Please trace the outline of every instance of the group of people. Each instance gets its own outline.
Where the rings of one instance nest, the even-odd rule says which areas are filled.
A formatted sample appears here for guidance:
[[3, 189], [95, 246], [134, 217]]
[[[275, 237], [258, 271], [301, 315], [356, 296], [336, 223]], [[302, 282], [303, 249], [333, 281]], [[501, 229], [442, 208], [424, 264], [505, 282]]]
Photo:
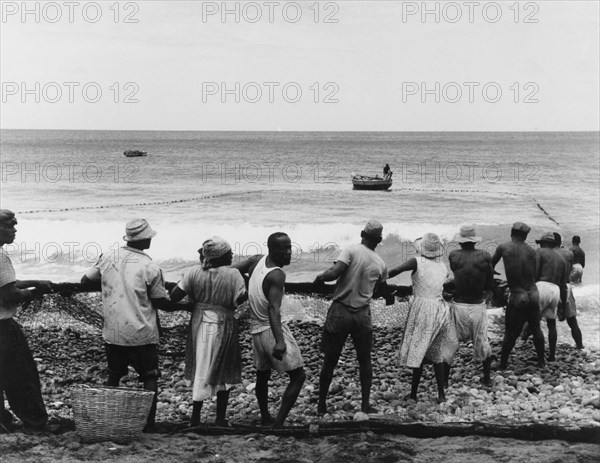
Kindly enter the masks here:
[[[525, 241], [530, 228], [519, 221], [512, 226], [511, 241], [498, 246], [494, 256], [475, 247], [481, 240], [473, 225], [462, 226], [455, 239], [461, 246], [447, 257], [456, 282], [452, 303], [446, 303], [441, 293], [450, 273], [440, 257], [446, 252], [438, 236], [429, 232], [415, 242], [418, 255], [389, 271], [375, 250], [383, 237], [383, 225], [371, 219], [361, 232], [361, 242], [345, 248], [331, 267], [314, 278], [315, 286], [336, 280], [332, 301], [327, 313], [320, 347], [324, 355], [319, 380], [318, 415], [327, 414], [327, 399], [334, 372], [348, 336], [352, 338], [360, 373], [362, 413], [378, 413], [371, 401], [373, 329], [369, 302], [374, 298], [384, 298], [388, 306], [396, 300], [387, 280], [410, 270], [414, 295], [401, 333], [398, 364], [412, 369], [411, 391], [406, 400], [417, 400], [420, 380], [425, 363], [433, 363], [439, 402], [444, 401], [452, 362], [461, 341], [473, 341], [474, 360], [483, 364], [483, 385], [490, 386], [492, 353], [487, 334], [486, 292], [492, 289], [494, 268], [502, 258], [510, 293], [506, 310], [506, 326], [499, 368], [506, 368], [510, 352], [527, 321], [523, 337], [532, 332], [540, 368], [545, 362], [540, 319], [544, 317], [549, 327], [550, 361], [555, 360], [556, 318], [567, 320], [578, 348], [583, 348], [572, 292], [567, 279], [579, 281], [586, 258], [575, 236], [573, 252], [560, 248], [560, 237], [548, 232], [537, 241], [541, 247], [534, 251]], [[281, 309], [285, 294], [286, 275], [283, 268], [291, 262], [292, 244], [289, 235], [278, 232], [267, 237], [268, 254], [255, 256], [234, 264], [231, 245], [219, 236], [204, 241], [198, 251], [200, 264], [188, 270], [180, 281], [167, 292], [160, 267], [145, 253], [156, 233], [144, 218], [126, 224], [125, 245], [117, 253], [103, 254], [82, 278], [82, 286], [101, 289], [104, 321], [102, 333], [105, 344], [109, 386], [116, 386], [132, 365], [146, 389], [156, 392], [145, 430], [154, 430], [160, 368], [158, 357], [159, 330], [158, 311], [190, 310], [192, 314], [186, 342], [186, 378], [192, 382], [192, 427], [199, 424], [203, 401], [216, 396], [216, 424], [227, 425], [226, 414], [231, 387], [242, 383], [242, 363], [237, 323], [233, 312], [247, 299], [250, 307], [249, 323], [256, 376], [255, 392], [261, 416], [261, 425], [282, 427], [305, 382], [304, 359], [288, 325], [282, 322]], [[19, 305], [49, 290], [50, 282], [17, 281], [9, 257], [2, 247], [0, 281], [0, 430], [14, 419], [4, 408], [4, 392], [12, 410], [28, 428], [43, 428], [47, 418], [36, 367], [23, 332], [13, 318]], [[268, 390], [272, 370], [287, 374], [290, 379], [274, 419], [269, 411]], [[0, 241], [2, 245], [14, 242], [16, 220], [12, 211], [0, 210]], [[178, 303], [187, 296], [189, 304]]]

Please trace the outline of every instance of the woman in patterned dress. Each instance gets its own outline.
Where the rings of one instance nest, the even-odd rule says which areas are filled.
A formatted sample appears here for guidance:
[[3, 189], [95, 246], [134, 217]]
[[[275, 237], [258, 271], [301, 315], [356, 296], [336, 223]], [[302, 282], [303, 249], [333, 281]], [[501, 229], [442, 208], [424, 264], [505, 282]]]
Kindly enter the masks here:
[[193, 406], [191, 426], [198, 426], [203, 401], [216, 395], [217, 399], [217, 410], [216, 425], [227, 426], [226, 413], [230, 388], [241, 383], [241, 354], [238, 337], [237, 322], [233, 315], [235, 310], [247, 297], [245, 283], [238, 270], [230, 267], [232, 260], [231, 246], [222, 238], [214, 237], [205, 241], [199, 251], [201, 264], [189, 270], [178, 284], [171, 292], [171, 300], [177, 302], [187, 295], [194, 304], [186, 346], [186, 362], [185, 375], [187, 379], [193, 381]]
[[390, 271], [390, 278], [408, 270], [412, 271], [413, 298], [411, 302], [399, 351], [399, 364], [413, 369], [410, 398], [416, 401], [419, 383], [421, 378], [425, 358], [433, 363], [438, 391], [438, 402], [445, 401], [444, 381], [446, 372], [458, 347], [456, 332], [452, 329], [449, 305], [442, 297], [443, 285], [448, 276], [448, 271], [444, 263], [439, 258], [445, 252], [437, 234], [427, 233], [416, 242], [418, 257], [412, 258]]

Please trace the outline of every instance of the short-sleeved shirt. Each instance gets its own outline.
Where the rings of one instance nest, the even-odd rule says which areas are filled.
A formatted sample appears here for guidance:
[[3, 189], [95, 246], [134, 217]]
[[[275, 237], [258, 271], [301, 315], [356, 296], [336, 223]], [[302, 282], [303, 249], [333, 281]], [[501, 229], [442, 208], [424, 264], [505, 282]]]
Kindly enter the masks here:
[[164, 284], [162, 273], [159, 267], [148, 255], [141, 251], [130, 247], [124, 246], [116, 252], [102, 255], [97, 263], [85, 273], [90, 280], [97, 281], [101, 279], [104, 322], [103, 331], [103, 337], [106, 343], [125, 346], [137, 346], [151, 344], [158, 344], [159, 340], [157, 321], [157, 314], [151, 303], [151, 298], [166, 298], [167, 294]]
[[[16, 275], [11, 261], [4, 248], [0, 246], [0, 287], [16, 282]], [[0, 297], [0, 320], [8, 319], [16, 315], [18, 303], [15, 301], [9, 301], [5, 300]]]
[[352, 308], [359, 309], [368, 305], [372, 297], [375, 285], [386, 281], [388, 277], [387, 267], [379, 255], [361, 243], [345, 248], [339, 255], [338, 260], [348, 265], [348, 269], [338, 278], [333, 296], [333, 300]]

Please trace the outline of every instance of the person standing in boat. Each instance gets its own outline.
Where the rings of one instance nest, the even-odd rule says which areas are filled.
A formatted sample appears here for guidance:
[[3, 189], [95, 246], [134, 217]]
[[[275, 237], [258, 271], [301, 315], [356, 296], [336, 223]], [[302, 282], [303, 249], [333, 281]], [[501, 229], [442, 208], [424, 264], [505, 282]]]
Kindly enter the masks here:
[[383, 176], [384, 180], [388, 180], [392, 177], [393, 173], [390, 168], [389, 164], [386, 163], [386, 164], [383, 169]]

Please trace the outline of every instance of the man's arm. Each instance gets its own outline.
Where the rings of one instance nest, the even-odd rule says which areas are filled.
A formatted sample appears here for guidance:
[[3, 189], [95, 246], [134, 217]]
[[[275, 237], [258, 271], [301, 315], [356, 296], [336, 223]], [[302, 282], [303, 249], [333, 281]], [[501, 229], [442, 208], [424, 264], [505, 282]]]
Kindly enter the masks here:
[[18, 280], [14, 283], [16, 288], [21, 289], [26, 289], [32, 287], [36, 288], [41, 294], [53, 293], [52, 282], [48, 280]]
[[581, 251], [582, 259], [582, 264], [581, 262], [582, 268], [585, 268], [585, 252]]
[[285, 273], [279, 269], [270, 272], [265, 278], [264, 283], [268, 286], [267, 297], [269, 303], [268, 307], [269, 319], [272, 332], [275, 339], [275, 345], [273, 349], [273, 355], [276, 359], [281, 360], [286, 351], [286, 348], [281, 321], [281, 304], [284, 292], [284, 286], [286, 278]]
[[242, 276], [247, 275], [251, 275], [252, 272], [257, 263], [263, 256], [261, 255], [256, 255], [237, 263], [233, 263], [230, 267], [238, 270], [242, 275]]
[[345, 272], [349, 265], [339, 260], [328, 269], [317, 276], [314, 281], [315, 284], [320, 284], [327, 281], [332, 281], [336, 280]]
[[492, 267], [492, 269], [494, 269], [502, 257], [502, 245], [498, 245], [496, 249], [492, 258], [492, 263], [491, 261]]
[[488, 291], [492, 291], [494, 286], [494, 271], [492, 263], [491, 255], [488, 253], [486, 253], [485, 260], [486, 276], [484, 290]]
[[16, 282], [12, 282], [5, 285], [0, 288], [0, 300], [5, 301], [8, 305], [17, 304], [25, 304], [30, 302], [40, 294], [35, 294], [35, 290], [21, 289], [16, 286]]

